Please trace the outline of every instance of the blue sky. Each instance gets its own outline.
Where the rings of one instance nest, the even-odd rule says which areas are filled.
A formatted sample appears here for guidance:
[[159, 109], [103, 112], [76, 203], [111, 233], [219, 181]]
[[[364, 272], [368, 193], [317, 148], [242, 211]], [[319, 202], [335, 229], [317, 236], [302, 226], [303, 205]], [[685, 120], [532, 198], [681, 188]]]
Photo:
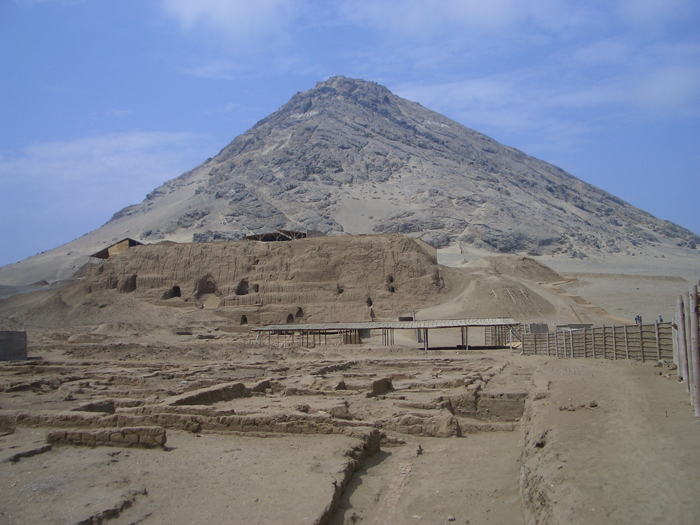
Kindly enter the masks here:
[[692, 0], [488, 0], [335, 0], [118, 0], [0, 0], [0, 266], [70, 241], [104, 224], [119, 208], [141, 201], [150, 190], [218, 153], [228, 142], [289, 100], [293, 94], [337, 74], [370, 80], [504, 143], [549, 162], [656, 215], [700, 233], [700, 2]]

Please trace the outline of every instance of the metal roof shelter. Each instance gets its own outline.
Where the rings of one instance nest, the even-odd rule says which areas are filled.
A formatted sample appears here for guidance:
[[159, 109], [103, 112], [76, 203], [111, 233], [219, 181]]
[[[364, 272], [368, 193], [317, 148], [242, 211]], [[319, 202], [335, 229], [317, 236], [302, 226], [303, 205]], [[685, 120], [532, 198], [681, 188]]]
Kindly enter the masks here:
[[125, 238], [120, 241], [105, 248], [101, 250], [94, 254], [90, 255], [91, 258], [105, 259], [123, 252], [132, 247], [137, 246], [143, 245], [143, 243], [133, 239], [129, 238]]
[[380, 328], [383, 332], [383, 345], [394, 344], [394, 330], [421, 330], [423, 335], [424, 350], [428, 351], [428, 331], [431, 329], [460, 328], [462, 336], [462, 346], [468, 350], [468, 327], [513, 326], [520, 325], [513, 318], [492, 318], [490, 319], [446, 319], [411, 321], [378, 321], [334, 323], [275, 324], [253, 329], [254, 332], [258, 332], [258, 338], [262, 333], [275, 334], [292, 334], [299, 333], [308, 339], [309, 335], [314, 335], [324, 336], [329, 334], [346, 333], [355, 333], [358, 338], [361, 331]]
[[299, 231], [276, 229], [275, 231], [248, 235], [244, 237], [247, 240], [255, 240], [264, 242], [287, 241], [322, 236], [321, 232], [313, 230]]

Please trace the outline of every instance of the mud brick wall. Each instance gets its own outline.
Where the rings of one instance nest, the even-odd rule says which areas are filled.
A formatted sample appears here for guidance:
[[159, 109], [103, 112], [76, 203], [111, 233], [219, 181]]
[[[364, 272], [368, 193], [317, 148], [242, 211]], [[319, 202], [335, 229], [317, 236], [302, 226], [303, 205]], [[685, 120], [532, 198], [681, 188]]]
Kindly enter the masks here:
[[47, 441], [52, 444], [60, 445], [97, 446], [112, 446], [129, 447], [152, 448], [163, 447], [167, 441], [166, 430], [161, 427], [126, 427], [124, 428], [109, 428], [93, 430], [60, 430], [50, 432], [47, 436]]

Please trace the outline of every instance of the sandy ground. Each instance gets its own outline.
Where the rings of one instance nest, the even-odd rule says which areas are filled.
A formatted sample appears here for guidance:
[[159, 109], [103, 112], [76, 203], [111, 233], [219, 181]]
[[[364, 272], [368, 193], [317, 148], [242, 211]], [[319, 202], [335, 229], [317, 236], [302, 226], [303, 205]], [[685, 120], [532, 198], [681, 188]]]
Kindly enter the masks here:
[[[310, 348], [255, 346], [247, 328], [215, 315], [214, 307], [182, 304], [176, 308], [112, 290], [86, 296], [76, 288], [61, 299], [81, 321], [73, 325], [58, 315], [51, 299], [39, 310], [34, 296], [19, 296], [6, 304], [28, 313], [31, 361], [20, 364], [0, 363], [0, 523], [333, 523], [534, 524], [699, 523], [700, 507], [694, 488], [700, 483], [700, 428], [672, 366], [656, 363], [527, 357], [504, 350], [432, 350], [425, 354], [410, 333], [396, 332], [395, 348], [382, 347], [378, 334], [361, 345], [332, 344]], [[673, 256], [607, 257], [603, 260], [539, 258], [558, 274], [515, 258], [477, 260], [484, 254], [440, 253], [441, 262], [466, 269], [469, 284], [450, 293], [441, 304], [417, 310], [418, 318], [475, 316], [490, 309], [526, 322], [589, 319], [597, 325], [630, 322], [640, 313], [648, 323], [660, 316], [671, 320], [677, 296], [700, 276], [697, 260]], [[45, 445], [47, 433], [67, 428], [66, 416], [87, 432], [111, 425], [164, 426], [168, 437], [165, 449]], [[173, 407], [167, 400], [238, 381], [257, 391], [248, 397], [202, 401], [186, 407]], [[456, 346], [460, 333], [448, 330], [431, 333], [431, 347]], [[381, 434], [381, 450], [357, 454], [367, 443], [357, 429], [373, 429]], [[75, 412], [77, 408], [106, 399], [116, 402], [115, 413]], [[381, 380], [391, 380], [392, 388], [374, 391]], [[478, 335], [469, 333], [472, 344], [478, 344]]]
[[[342, 377], [349, 383], [386, 375], [394, 377], [394, 390], [378, 399], [352, 393], [288, 392], [213, 403], [201, 407], [252, 416], [292, 413], [301, 402], [318, 418], [346, 400], [354, 423], [384, 428], [385, 437], [380, 451], [364, 460], [351, 475], [344, 474], [349, 451], [358, 439], [343, 433], [329, 435], [247, 432], [186, 431], [169, 428], [166, 449], [61, 446], [10, 462], [15, 453], [40, 448], [51, 428], [18, 426], [14, 433], [0, 437], [0, 523], [81, 523], [115, 509], [109, 523], [451, 523], [488, 524], [511, 523], [697, 523], [700, 507], [693, 488], [700, 482], [700, 428], [692, 413], [683, 385], [668, 366], [621, 361], [555, 359], [514, 355], [507, 351], [432, 351], [428, 357], [404, 348], [372, 350], [362, 346], [353, 349], [319, 348], [289, 358], [279, 353], [241, 368], [230, 361], [207, 360], [206, 366], [194, 359], [159, 365], [152, 362], [68, 359], [54, 364], [59, 375], [71, 366], [82, 377], [52, 391], [46, 384], [7, 392], [7, 386], [18, 382], [17, 365], [0, 365], [0, 377], [4, 382], [0, 414], [37, 411], [48, 414], [95, 399], [143, 399], [147, 406], [160, 389], [175, 388], [184, 381], [200, 381], [182, 388], [213, 384], [236, 377], [251, 385], [255, 376], [270, 375], [271, 367], [290, 367], [283, 384], [297, 388], [311, 387], [308, 371], [354, 359], [354, 366], [330, 373], [312, 388], [325, 388]], [[429, 403], [464, 390], [453, 383], [453, 378], [472, 377], [478, 372], [488, 383], [482, 391], [525, 392], [524, 412], [519, 422], [504, 423], [495, 408], [490, 417], [457, 417], [462, 436], [437, 437], [391, 427], [392, 417], [408, 414], [434, 416], [447, 413]], [[336, 487], [346, 483], [335, 511], [323, 518], [325, 509], [332, 505]], [[30, 374], [34, 382], [50, 379], [48, 367]], [[177, 369], [183, 376], [166, 379]], [[416, 381], [428, 388], [415, 390]]]
[[[516, 525], [524, 523], [523, 510], [519, 492], [519, 432], [499, 432], [471, 435], [467, 438], [438, 439], [434, 438], [415, 439], [404, 447], [387, 447], [360, 470], [349, 485], [341, 503], [341, 508], [331, 523], [339, 525], [355, 519], [362, 522], [388, 524], [445, 523], [453, 516], [456, 523], [508, 523]], [[418, 445], [422, 452], [417, 456]]]
[[[193, 524], [206, 523], [312, 523], [332, 498], [334, 476], [342, 470], [343, 454], [352, 439], [345, 436], [290, 436], [262, 438], [211, 434], [194, 435], [172, 430], [168, 437], [167, 450], [58, 447], [45, 454], [2, 465], [2, 523], [81, 523], [105, 509], [118, 508], [123, 501], [130, 501], [131, 506], [118, 514], [115, 523]], [[24, 441], [37, 432], [22, 430], [12, 440], [5, 438], [3, 446], [18, 440]]]

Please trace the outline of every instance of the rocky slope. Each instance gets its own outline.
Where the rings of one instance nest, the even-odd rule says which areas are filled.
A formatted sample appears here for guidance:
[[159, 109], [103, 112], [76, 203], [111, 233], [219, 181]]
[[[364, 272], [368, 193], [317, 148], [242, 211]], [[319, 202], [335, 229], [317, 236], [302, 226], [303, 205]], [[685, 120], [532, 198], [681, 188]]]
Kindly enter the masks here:
[[107, 225], [65, 246], [18, 264], [27, 274], [22, 283], [11, 275], [17, 268], [0, 268], [0, 284], [21, 284], [67, 277], [84, 256], [128, 235], [148, 243], [164, 239], [182, 242], [240, 239], [246, 234], [280, 228], [321, 231], [327, 234], [397, 232], [420, 237], [438, 248], [456, 242], [494, 252], [539, 254], [562, 253], [577, 257], [612, 253], [651, 252], [661, 246], [695, 250], [700, 238], [688, 230], [659, 219], [544, 162], [528, 156], [412, 102], [402, 99], [376, 83], [336, 76], [303, 93], [297, 93], [288, 103], [235, 139], [214, 158], [151, 192], [142, 203], [118, 211]]
[[184, 234], [193, 241], [240, 237], [248, 232], [278, 228], [315, 229], [328, 233], [398, 232], [418, 234], [435, 245], [444, 246], [457, 239], [500, 252], [530, 251], [544, 253], [589, 251], [615, 253], [633, 246], [669, 242], [687, 245], [700, 243], [696, 235], [671, 223], [662, 221], [548, 164], [503, 145], [423, 107], [400, 98], [375, 83], [336, 77], [292, 98], [290, 102], [240, 136], [209, 162], [153, 191], [142, 204], [120, 211], [112, 220], [119, 221], [136, 214], [147, 214], [183, 186], [194, 187], [187, 207], [140, 233], [145, 240]]

